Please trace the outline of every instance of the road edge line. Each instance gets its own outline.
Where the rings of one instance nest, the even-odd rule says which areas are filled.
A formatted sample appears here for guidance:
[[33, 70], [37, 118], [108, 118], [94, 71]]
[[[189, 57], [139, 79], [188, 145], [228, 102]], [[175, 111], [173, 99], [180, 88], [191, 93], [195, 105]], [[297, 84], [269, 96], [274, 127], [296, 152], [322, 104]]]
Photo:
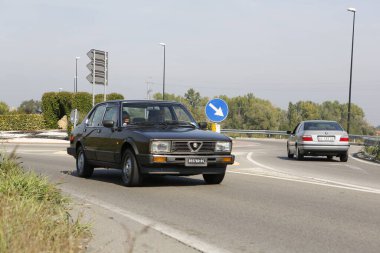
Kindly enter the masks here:
[[116, 206], [94, 198], [84, 195], [72, 192], [65, 189], [63, 191], [77, 198], [84, 200], [84, 201], [98, 206], [110, 211], [118, 214], [134, 221], [157, 231], [169, 237], [170, 237], [183, 244], [198, 251], [208, 253], [230, 253], [229, 251], [219, 248], [211, 244], [205, 242], [196, 237], [179, 230], [171, 227], [162, 223], [157, 222], [151, 219], [135, 213], [128, 211]]

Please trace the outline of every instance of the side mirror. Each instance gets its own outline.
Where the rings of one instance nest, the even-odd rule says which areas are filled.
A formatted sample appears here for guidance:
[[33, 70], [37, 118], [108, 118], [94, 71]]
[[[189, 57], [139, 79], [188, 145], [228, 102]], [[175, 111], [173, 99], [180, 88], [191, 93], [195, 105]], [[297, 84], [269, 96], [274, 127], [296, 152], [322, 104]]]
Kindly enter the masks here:
[[114, 127], [114, 121], [112, 120], [103, 120], [102, 124], [103, 124], [104, 127], [110, 128]]
[[198, 122], [199, 128], [203, 130], [206, 130], [207, 128], [207, 122]]
[[292, 134], [292, 131], [287, 131], [285, 132], [289, 135]]

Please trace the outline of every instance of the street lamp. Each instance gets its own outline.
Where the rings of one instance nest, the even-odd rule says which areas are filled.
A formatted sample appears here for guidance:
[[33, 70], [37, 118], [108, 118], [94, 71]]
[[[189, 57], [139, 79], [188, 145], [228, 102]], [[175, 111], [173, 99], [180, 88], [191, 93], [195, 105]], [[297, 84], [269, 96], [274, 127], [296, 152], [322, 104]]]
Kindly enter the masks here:
[[166, 44], [161, 42], [162, 43], [158, 43], [162, 46], [163, 46], [164, 50], [164, 57], [163, 72], [163, 92], [162, 97], [163, 95], [163, 100], [165, 100], [165, 56]]
[[75, 82], [74, 93], [77, 93], [78, 83], [78, 70], [77, 72], [78, 65], [78, 61], [80, 58], [81, 57], [76, 57], [76, 63], [75, 78]]
[[347, 133], [351, 132], [350, 131], [350, 124], [351, 106], [351, 95], [352, 77], [353, 59], [353, 55], [354, 39], [355, 23], [355, 19], [356, 9], [354, 8], [348, 8], [347, 11], [349, 11], [353, 13], [353, 23], [352, 38], [351, 57], [350, 73], [349, 90], [349, 97], [348, 110], [347, 129]]

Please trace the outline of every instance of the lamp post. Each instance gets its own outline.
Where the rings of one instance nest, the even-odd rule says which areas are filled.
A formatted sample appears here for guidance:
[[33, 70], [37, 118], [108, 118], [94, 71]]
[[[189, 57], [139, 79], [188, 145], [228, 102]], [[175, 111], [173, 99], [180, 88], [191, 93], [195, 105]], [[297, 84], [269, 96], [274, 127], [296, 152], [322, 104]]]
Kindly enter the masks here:
[[348, 109], [347, 128], [347, 133], [350, 133], [350, 124], [351, 106], [351, 96], [352, 78], [353, 59], [354, 37], [355, 27], [355, 19], [356, 9], [354, 8], [348, 8], [347, 11], [349, 11], [353, 13], [353, 23], [352, 38], [351, 57], [350, 72], [349, 91], [349, 98]]
[[164, 56], [163, 71], [163, 92], [162, 97], [163, 95], [163, 100], [165, 100], [165, 60], [166, 54], [165, 56], [166, 52], [165, 53], [166, 49], [166, 44], [161, 42], [162, 43], [158, 43], [162, 46], [163, 46], [164, 50]]
[[76, 57], [76, 62], [75, 77], [75, 82], [74, 93], [77, 93], [78, 83], [78, 70], [77, 72], [78, 66], [78, 61], [80, 58], [81, 57]]

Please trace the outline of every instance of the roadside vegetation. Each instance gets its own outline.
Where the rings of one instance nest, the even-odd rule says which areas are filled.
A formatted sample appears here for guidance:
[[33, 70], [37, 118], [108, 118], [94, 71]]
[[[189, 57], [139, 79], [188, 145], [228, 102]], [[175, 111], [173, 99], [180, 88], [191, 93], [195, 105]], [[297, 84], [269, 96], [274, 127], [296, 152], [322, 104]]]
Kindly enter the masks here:
[[[324, 120], [333, 120], [339, 122], [345, 129], [347, 125], [347, 119], [348, 105], [339, 103], [338, 101], [326, 101], [320, 104], [309, 101], [300, 101], [296, 103], [289, 103], [287, 111], [275, 106], [268, 100], [261, 99], [256, 97], [251, 93], [243, 96], [231, 97], [223, 95], [218, 97], [228, 102], [229, 110], [229, 115], [226, 120], [221, 123], [221, 127], [225, 129], [273, 130], [293, 130], [298, 123], [303, 120], [321, 119]], [[197, 121], [206, 121], [204, 110], [205, 106], [210, 98], [201, 96], [200, 93], [190, 88], [183, 96], [171, 94], [165, 94], [165, 99], [177, 101], [184, 103], [192, 113]], [[375, 135], [375, 128], [366, 121], [363, 109], [354, 104], [351, 104], [351, 134], [364, 135]], [[155, 93], [154, 99], [162, 99], [162, 93]]]
[[[326, 101], [322, 103], [316, 103], [309, 101], [300, 101], [296, 103], [289, 102], [287, 110], [284, 110], [275, 106], [268, 100], [260, 99], [251, 93], [243, 96], [231, 97], [224, 95], [218, 97], [226, 101], [229, 107], [229, 115], [226, 120], [221, 123], [221, 127], [225, 129], [274, 130], [293, 130], [299, 121], [312, 119], [333, 120], [338, 122], [345, 128], [347, 125], [347, 117], [348, 107], [347, 103], [340, 103], [337, 101]], [[42, 95], [41, 101], [29, 100], [23, 101], [17, 109], [12, 110], [4, 102], [0, 102], [0, 130], [17, 130], [56, 129], [58, 120], [65, 116], [69, 119], [71, 111], [76, 108], [79, 112], [79, 121], [81, 121], [84, 117], [92, 108], [92, 94], [85, 92], [80, 92], [76, 93], [68, 92], [47, 92]], [[207, 121], [204, 111], [205, 106], [210, 98], [201, 96], [201, 94], [193, 89], [189, 89], [183, 96], [172, 94], [165, 94], [165, 100], [178, 101], [184, 103], [194, 116], [197, 121]], [[353, 103], [351, 106], [351, 134], [362, 135], [375, 135], [376, 129], [366, 121], [363, 109]], [[18, 115], [34, 115], [42, 112], [41, 116], [37, 117], [33, 124], [24, 124], [23, 118]], [[123, 95], [116, 93], [111, 93], [107, 95], [107, 100], [124, 99]], [[96, 103], [103, 101], [103, 94], [98, 94], [94, 97]], [[157, 93], [153, 95], [153, 99], [162, 100], [162, 93]], [[71, 132], [72, 124], [68, 124], [67, 132]]]
[[0, 252], [5, 253], [17, 253], [62, 252], [75, 253], [84, 251], [84, 244], [90, 235], [89, 226], [81, 223], [79, 218], [74, 218], [69, 215], [70, 205], [69, 199], [63, 196], [60, 191], [45, 178], [30, 171], [25, 171], [18, 162], [14, 151], [11, 155], [0, 155]]
[[364, 147], [364, 151], [366, 155], [370, 157], [374, 160], [380, 162], [380, 142], [378, 142], [377, 145], [368, 145]]

